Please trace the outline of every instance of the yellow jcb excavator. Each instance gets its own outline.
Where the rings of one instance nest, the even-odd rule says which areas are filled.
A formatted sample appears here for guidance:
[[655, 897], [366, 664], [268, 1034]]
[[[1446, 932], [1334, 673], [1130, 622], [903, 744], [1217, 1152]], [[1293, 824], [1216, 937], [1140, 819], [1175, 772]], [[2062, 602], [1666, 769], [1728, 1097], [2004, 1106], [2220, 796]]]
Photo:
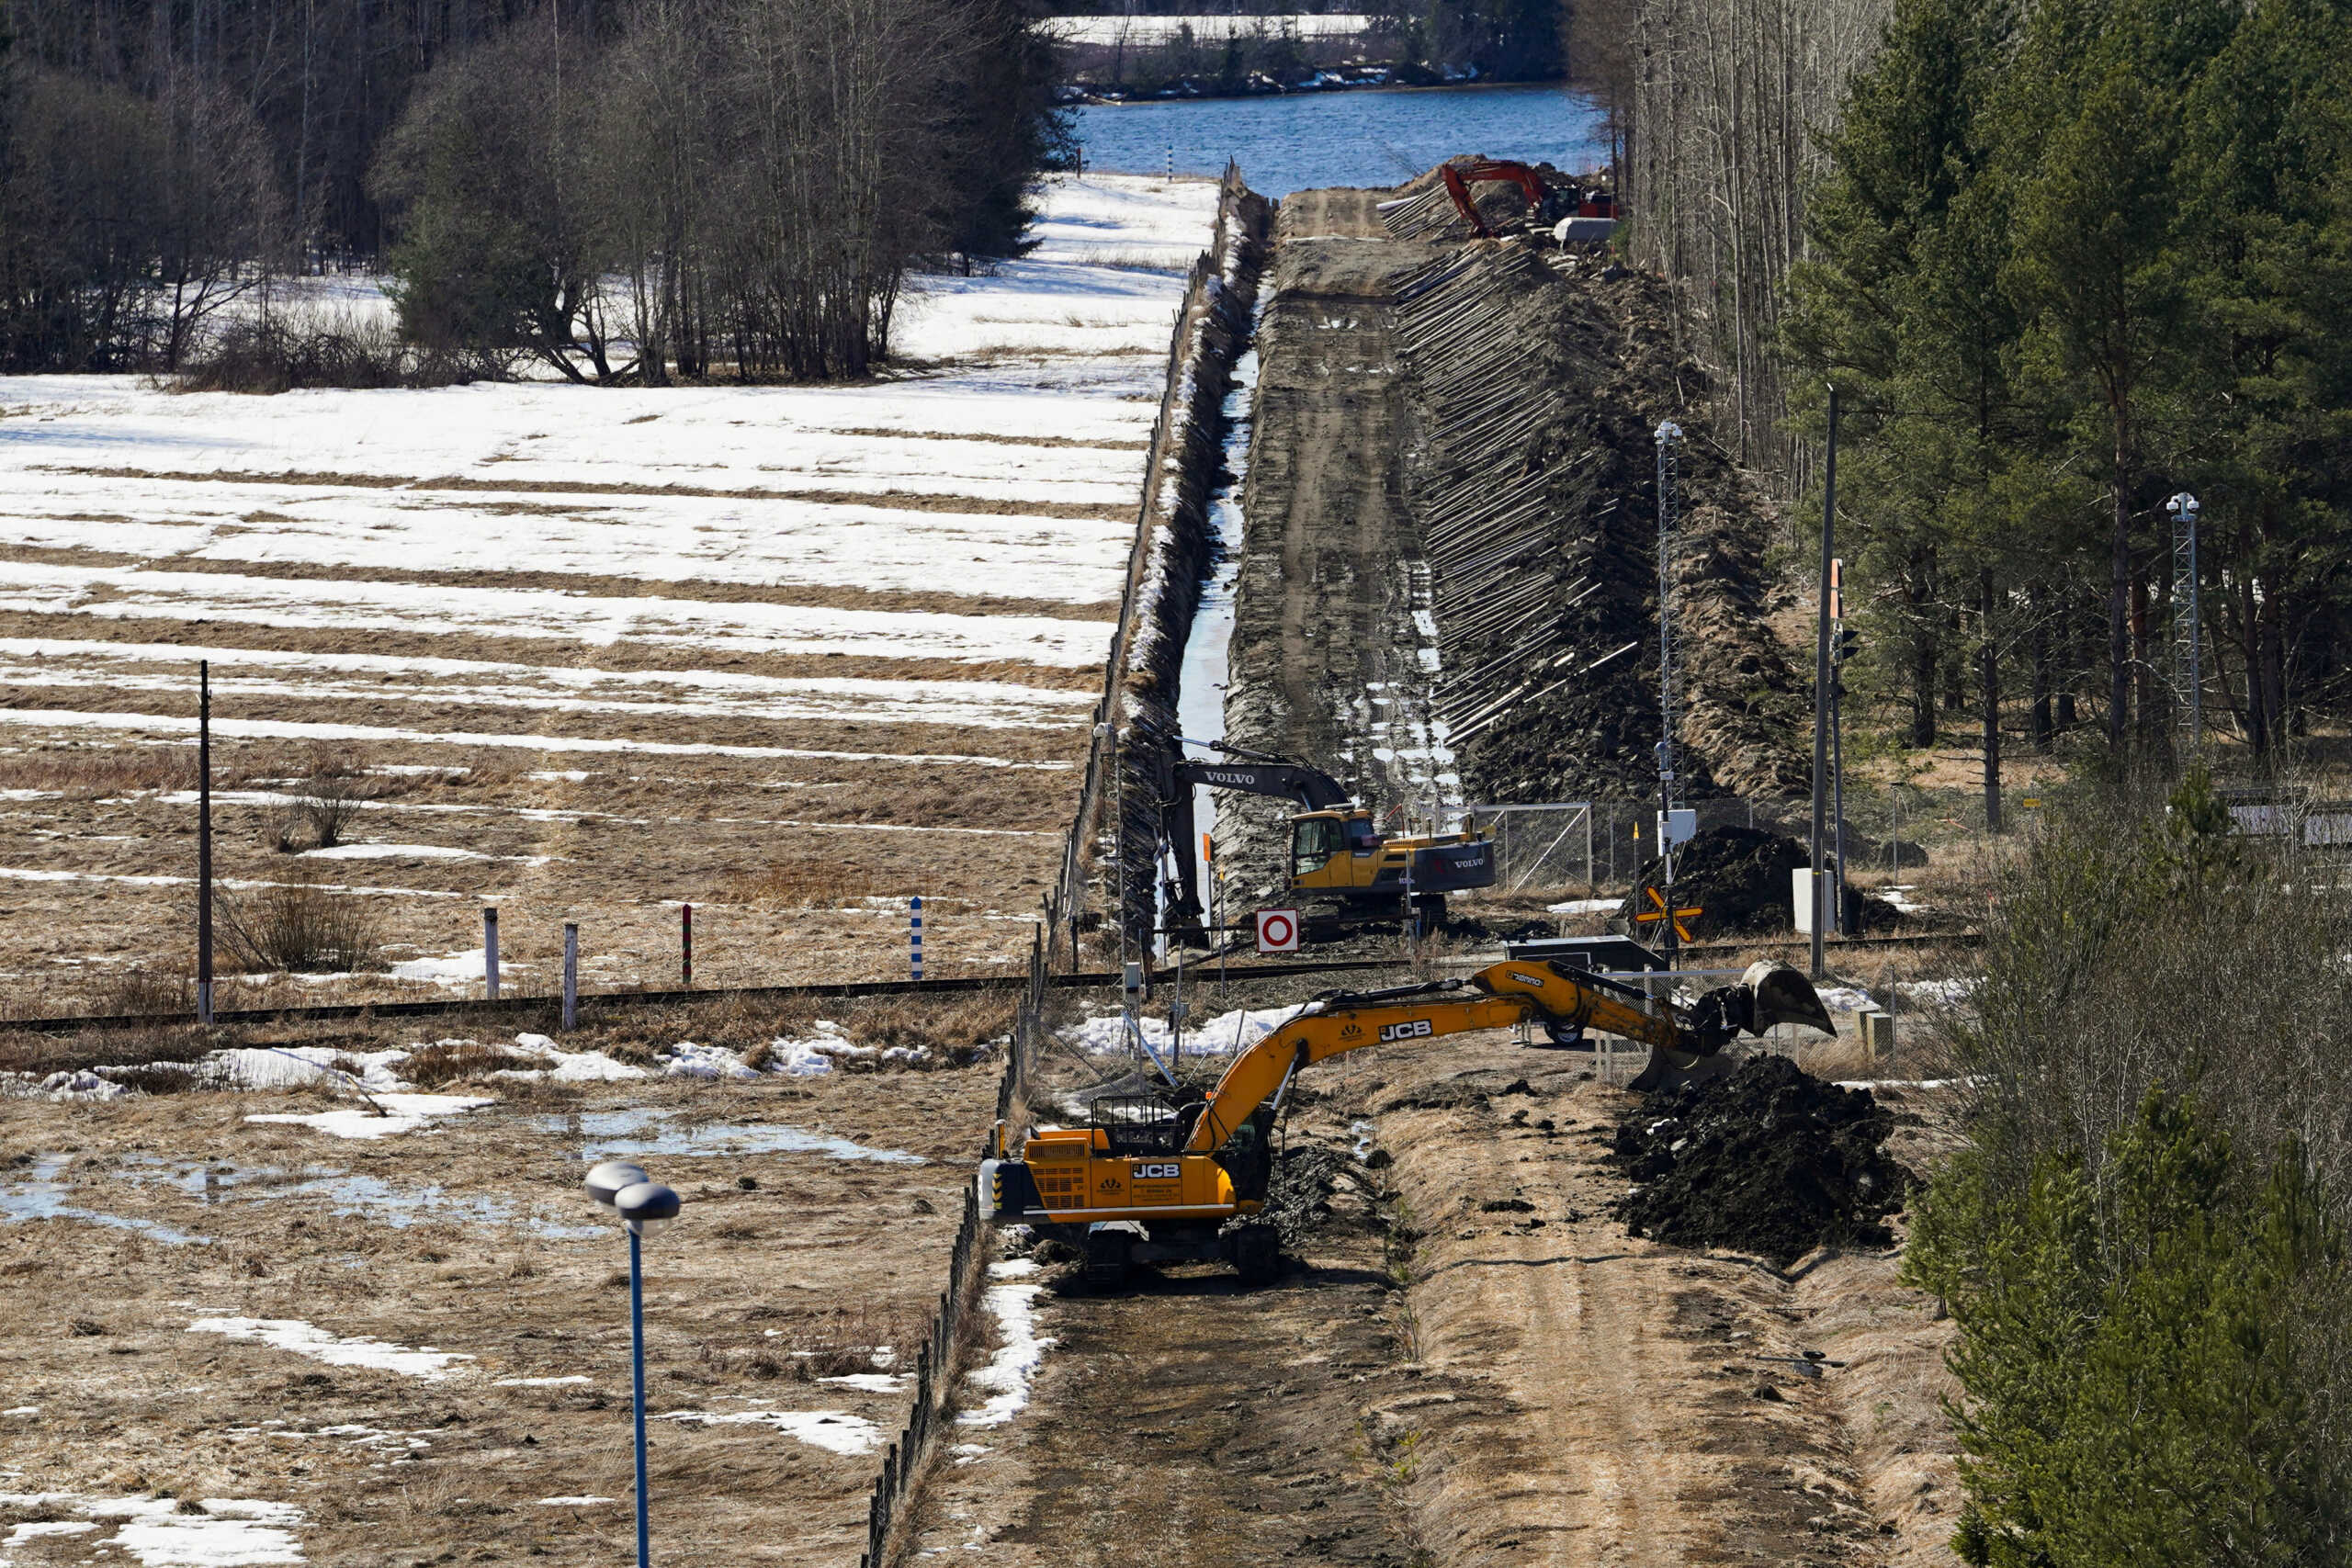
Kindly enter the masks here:
[[1834, 1033], [1831, 1019], [1813, 986], [1793, 968], [1759, 962], [1736, 983], [1706, 992], [1686, 1010], [1555, 961], [1507, 961], [1464, 978], [1365, 993], [1331, 993], [1311, 999], [1280, 1027], [1238, 1055], [1211, 1091], [1192, 1101], [1097, 1102], [1092, 1125], [1028, 1132], [1016, 1152], [1004, 1122], [992, 1128], [978, 1172], [978, 1198], [997, 1224], [1027, 1225], [1083, 1250], [1090, 1281], [1113, 1285], [1133, 1262], [1226, 1260], [1252, 1285], [1272, 1279], [1280, 1267], [1275, 1227], [1258, 1219], [1272, 1172], [1271, 1130], [1298, 1071], [1334, 1055], [1377, 1045], [1424, 1042], [1471, 1031], [1539, 1023], [1554, 1045], [1576, 1046], [1589, 1027], [1649, 1045], [1650, 1063], [1629, 1087], [1639, 1092], [1723, 1076], [1731, 1068], [1722, 1051], [1741, 1032], [1758, 1035], [1783, 1021]]

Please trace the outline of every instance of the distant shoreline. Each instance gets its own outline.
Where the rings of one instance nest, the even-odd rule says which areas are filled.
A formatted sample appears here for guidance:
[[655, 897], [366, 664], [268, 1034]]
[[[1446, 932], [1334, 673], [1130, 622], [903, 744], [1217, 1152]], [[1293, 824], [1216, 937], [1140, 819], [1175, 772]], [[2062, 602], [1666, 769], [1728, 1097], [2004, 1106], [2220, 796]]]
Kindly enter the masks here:
[[1555, 88], [1566, 91], [1577, 90], [1571, 78], [1557, 77], [1504, 81], [1407, 82], [1394, 81], [1339, 81], [1302, 86], [1252, 85], [1228, 89], [1204, 86], [1187, 92], [1159, 91], [1112, 97], [1100, 96], [1080, 84], [1066, 84], [1064, 91], [1077, 95], [1064, 100], [1065, 107], [1115, 108], [1151, 107], [1188, 103], [1280, 97], [1309, 97], [1341, 93], [1381, 92], [1402, 93], [1488, 91], [1510, 88]]

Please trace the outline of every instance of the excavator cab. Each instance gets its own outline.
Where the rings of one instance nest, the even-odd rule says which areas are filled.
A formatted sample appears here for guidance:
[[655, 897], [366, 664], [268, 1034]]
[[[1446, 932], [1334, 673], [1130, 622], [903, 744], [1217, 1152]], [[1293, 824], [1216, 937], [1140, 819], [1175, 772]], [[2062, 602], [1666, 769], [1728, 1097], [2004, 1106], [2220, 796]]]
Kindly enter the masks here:
[[1322, 812], [1300, 815], [1293, 818], [1292, 873], [1294, 879], [1307, 877], [1318, 872], [1347, 849], [1347, 835], [1340, 812]]

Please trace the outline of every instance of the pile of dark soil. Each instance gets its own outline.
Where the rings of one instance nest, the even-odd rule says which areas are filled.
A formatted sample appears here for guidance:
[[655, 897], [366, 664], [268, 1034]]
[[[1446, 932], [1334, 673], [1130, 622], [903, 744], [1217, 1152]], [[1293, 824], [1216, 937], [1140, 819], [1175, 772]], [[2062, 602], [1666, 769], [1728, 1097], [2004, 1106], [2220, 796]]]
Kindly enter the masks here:
[[1784, 1267], [1817, 1246], [1885, 1247], [1893, 1237], [1880, 1217], [1902, 1208], [1910, 1175], [1882, 1148], [1894, 1121], [1868, 1090], [1840, 1089], [1805, 1074], [1784, 1057], [1750, 1057], [1729, 1077], [1651, 1097], [1618, 1127], [1613, 1153], [1639, 1187], [1615, 1207], [1630, 1234], [1689, 1247], [1717, 1247], [1758, 1255]]
[[[1765, 829], [1731, 826], [1702, 830], [1690, 840], [1678, 859], [1675, 897], [1678, 906], [1701, 908], [1704, 913], [1687, 923], [1695, 938], [1780, 933], [1793, 926], [1792, 873], [1810, 864], [1809, 851], [1796, 838]], [[1858, 900], [1858, 930], [1864, 931], [1893, 930], [1905, 919], [1893, 905], [1849, 886], [1849, 895]], [[1656, 860], [1645, 863], [1618, 917], [1629, 922], [1635, 912], [1650, 908], [1642, 889], [1656, 885], [1662, 869]]]
[[[1808, 849], [1792, 838], [1761, 829], [1728, 826], [1702, 830], [1683, 847], [1677, 860], [1674, 895], [1677, 905], [1700, 907], [1704, 913], [1689, 923], [1695, 938], [1786, 931], [1792, 924], [1792, 872], [1809, 864]], [[1649, 907], [1641, 889], [1657, 885], [1663, 869], [1656, 860], [1644, 864], [1620, 917], [1626, 919]]]
[[1259, 1219], [1274, 1224], [1285, 1247], [1293, 1248], [1329, 1223], [1332, 1213], [1330, 1199], [1348, 1156], [1338, 1151], [1320, 1147], [1295, 1146], [1283, 1150], [1272, 1174]]

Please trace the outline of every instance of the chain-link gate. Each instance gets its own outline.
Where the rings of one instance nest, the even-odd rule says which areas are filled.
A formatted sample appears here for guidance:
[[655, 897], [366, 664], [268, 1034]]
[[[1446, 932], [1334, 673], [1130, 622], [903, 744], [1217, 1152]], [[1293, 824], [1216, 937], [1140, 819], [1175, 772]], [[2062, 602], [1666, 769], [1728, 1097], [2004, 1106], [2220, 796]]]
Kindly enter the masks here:
[[1464, 820], [1493, 834], [1498, 869], [1497, 891], [1505, 894], [1590, 893], [1594, 886], [1594, 835], [1590, 802], [1520, 805], [1479, 805], [1466, 808]]

